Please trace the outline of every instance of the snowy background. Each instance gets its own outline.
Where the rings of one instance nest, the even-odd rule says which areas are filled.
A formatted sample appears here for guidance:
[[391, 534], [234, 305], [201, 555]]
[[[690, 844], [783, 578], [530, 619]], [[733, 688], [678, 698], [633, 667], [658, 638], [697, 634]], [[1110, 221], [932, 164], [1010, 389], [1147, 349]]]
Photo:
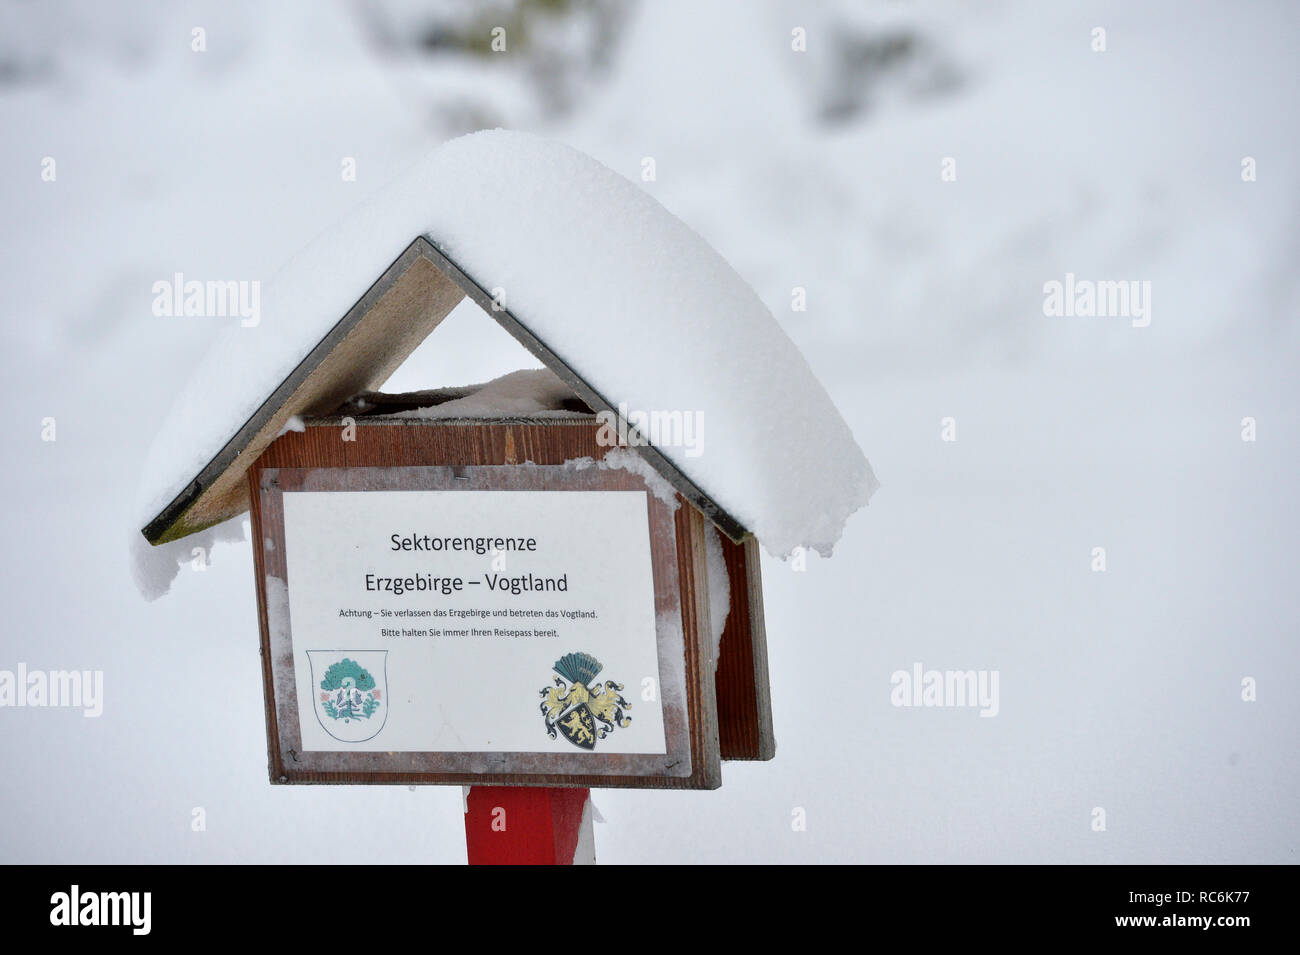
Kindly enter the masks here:
[[[450, 136], [494, 125], [533, 130], [575, 145], [637, 182], [649, 156], [658, 177], [641, 185], [706, 237], [754, 286], [827, 386], [884, 485], [826, 561], [763, 563], [778, 755], [773, 763], [724, 765], [724, 789], [699, 793], [598, 791], [597, 857], [603, 862], [1296, 862], [1300, 588], [1296, 588], [1300, 212], [1295, 45], [1300, 13], [1292, 3], [971, 3], [591, 2], [554, 0], [107, 4], [87, 2], [0, 3], [0, 174], [3, 377], [10, 394], [0, 484], [6, 504], [0, 669], [103, 669], [103, 718], [57, 709], [0, 709], [0, 862], [464, 862], [460, 789], [269, 786], [249, 545], [225, 545], [205, 572], [183, 571], [168, 598], [145, 604], [133, 588], [126, 556], [142, 459], [173, 397], [226, 319], [154, 317], [151, 284], [173, 276], [268, 280], [282, 262], [396, 172]], [[389, 391], [480, 381], [534, 362], [468, 302], [388, 382]], [[892, 707], [890, 674], [919, 662], [928, 668], [1000, 671], [1000, 713]], [[1066, 276], [1152, 282], [1152, 322], [1044, 316], [1043, 284]], [[508, 53], [487, 49], [495, 25], [507, 26]], [[807, 311], [791, 310], [792, 288], [807, 289]], [[1244, 677], [1258, 681], [1258, 701], [1242, 702]], [[807, 52], [791, 50], [793, 28], [807, 30]], [[940, 440], [943, 418], [955, 418], [957, 441]], [[357, 181], [342, 181], [343, 157], [356, 159]], [[1258, 440], [1242, 441], [1244, 417], [1257, 420]], [[193, 808], [206, 810], [207, 831], [191, 831]], [[42, 419], [53, 417], [58, 440], [41, 441]], [[1097, 546], [1106, 547], [1107, 572], [1090, 569]], [[1256, 160], [1257, 181], [1242, 181], [1243, 158]], [[206, 51], [191, 50], [193, 28], [206, 30]]]

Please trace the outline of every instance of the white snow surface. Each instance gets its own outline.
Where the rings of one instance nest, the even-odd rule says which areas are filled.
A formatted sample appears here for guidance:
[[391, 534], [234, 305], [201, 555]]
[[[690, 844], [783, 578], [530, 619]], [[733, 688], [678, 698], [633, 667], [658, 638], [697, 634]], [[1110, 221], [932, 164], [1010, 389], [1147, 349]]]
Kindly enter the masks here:
[[244, 529], [245, 515], [239, 515], [221, 523], [182, 538], [156, 546], [150, 545], [136, 529], [131, 529], [128, 542], [131, 575], [138, 592], [147, 600], [152, 601], [166, 595], [183, 567], [188, 565], [197, 570], [206, 569], [218, 543], [241, 543], [249, 538]]
[[639, 475], [645, 482], [649, 491], [658, 499], [668, 505], [675, 511], [678, 506], [678, 500], [675, 488], [644, 458], [640, 454], [625, 448], [612, 448], [599, 460], [589, 457], [566, 460], [566, 466], [579, 470], [595, 467], [606, 469], [621, 469]]
[[638, 411], [697, 414], [707, 430], [707, 443], [696, 457], [666, 443], [659, 450], [780, 557], [803, 545], [828, 556], [850, 515], [866, 503], [878, 484], [850, 430], [805, 360], [749, 285], [704, 240], [633, 183], [583, 153], [537, 135], [495, 129], [464, 136], [437, 148], [294, 257], [263, 290], [260, 323], [251, 327], [230, 326], [187, 382], [147, 456], [140, 496], [141, 525], [172, 499], [417, 235], [426, 235], [486, 289], [498, 289], [506, 307], [612, 404]]
[[383, 417], [428, 419], [466, 417], [470, 418], [534, 414], [561, 411], [564, 401], [574, 398], [572, 390], [548, 368], [520, 370], [508, 373], [481, 385], [473, 386], [465, 396], [438, 404], [396, 413]]
[[720, 644], [731, 607], [730, 590], [730, 582], [723, 553], [721, 536], [716, 527], [709, 527], [705, 538], [706, 564], [712, 645], [712, 666], [715, 672], [720, 656]]

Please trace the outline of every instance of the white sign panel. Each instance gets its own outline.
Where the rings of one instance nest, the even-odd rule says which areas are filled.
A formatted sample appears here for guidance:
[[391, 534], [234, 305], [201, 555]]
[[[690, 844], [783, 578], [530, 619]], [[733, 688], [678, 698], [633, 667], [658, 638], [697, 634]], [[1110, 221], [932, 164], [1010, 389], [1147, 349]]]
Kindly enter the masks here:
[[285, 491], [283, 501], [289, 616], [303, 751], [662, 754], [667, 751], [660, 693], [641, 690], [658, 687], [659, 673], [647, 496], [639, 491]]

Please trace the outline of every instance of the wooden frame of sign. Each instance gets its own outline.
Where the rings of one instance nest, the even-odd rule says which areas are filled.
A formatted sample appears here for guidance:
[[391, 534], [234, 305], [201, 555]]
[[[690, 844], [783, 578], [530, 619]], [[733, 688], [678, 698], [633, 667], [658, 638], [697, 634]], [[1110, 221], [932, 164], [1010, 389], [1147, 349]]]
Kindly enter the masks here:
[[[284, 433], [265, 450], [247, 471], [255, 557], [271, 782], [279, 783], [372, 783], [712, 789], [721, 784], [720, 759], [769, 759], [774, 752], [757, 548], [751, 537], [742, 543], [717, 535], [727, 567], [731, 606], [714, 668], [705, 536], [714, 532], [701, 512], [678, 493], [650, 487], [635, 469], [564, 466], [577, 459], [601, 460], [610, 449], [597, 442], [598, 427], [592, 414], [574, 414], [530, 419], [326, 418], [309, 420], [304, 431]], [[530, 751], [430, 752], [306, 748], [298, 698], [302, 654], [296, 654], [287, 594], [294, 585], [295, 558], [286, 542], [284, 495], [300, 491], [407, 491], [461, 490], [632, 491], [644, 494], [647, 509], [658, 666], [665, 753], [582, 751], [547, 746], [540, 713], [535, 719], [539, 745]], [[640, 685], [626, 690], [636, 714]]]

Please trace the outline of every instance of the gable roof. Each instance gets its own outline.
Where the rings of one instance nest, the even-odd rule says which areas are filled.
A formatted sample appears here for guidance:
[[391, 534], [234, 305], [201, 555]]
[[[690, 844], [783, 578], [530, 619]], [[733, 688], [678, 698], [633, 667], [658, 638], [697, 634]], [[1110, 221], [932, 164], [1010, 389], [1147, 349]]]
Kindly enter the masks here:
[[[176, 540], [242, 513], [249, 505], [245, 475], [249, 467], [282, 432], [291, 417], [329, 414], [354, 395], [379, 387], [466, 295], [470, 298], [563, 381], [593, 411], [607, 411], [618, 417], [618, 410], [507, 308], [493, 302], [492, 295], [426, 238], [419, 235], [289, 373], [197, 474], [141, 530], [153, 545]], [[701, 489], [654, 445], [635, 447], [666, 480], [733, 540], [741, 541], [748, 533], [745, 527]]]
[[260, 325], [230, 328], [187, 382], [146, 459], [138, 509], [146, 538], [155, 544], [175, 540], [234, 515], [246, 505], [242, 474], [293, 415], [328, 414], [353, 394], [376, 388], [467, 294], [594, 408], [691, 414], [705, 428], [701, 447], [643, 446], [636, 450], [732, 538], [752, 531], [771, 553], [784, 556], [800, 545], [829, 554], [850, 514], [865, 504], [878, 485], [871, 468], [819, 380], [754, 290], [705, 241], [635, 184], [574, 149], [528, 134], [497, 130], [464, 136], [437, 149], [304, 249], [262, 291]]

